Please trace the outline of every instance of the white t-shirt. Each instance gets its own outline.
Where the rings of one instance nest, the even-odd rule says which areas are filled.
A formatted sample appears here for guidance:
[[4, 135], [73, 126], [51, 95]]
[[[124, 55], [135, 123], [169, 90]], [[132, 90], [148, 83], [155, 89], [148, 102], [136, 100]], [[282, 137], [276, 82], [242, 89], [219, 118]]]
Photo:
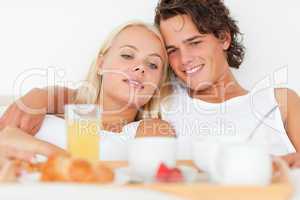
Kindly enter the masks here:
[[[100, 138], [99, 150], [100, 156], [99, 154], [101, 160], [127, 160], [128, 142], [135, 137], [136, 132], [139, 122], [132, 122], [123, 127], [122, 133], [115, 133], [103, 130], [99, 132]], [[38, 132], [36, 136], [38, 138], [65, 149], [67, 148], [67, 136], [66, 131], [65, 120], [51, 115], [46, 115], [45, 119], [40, 130]]]
[[[210, 103], [196, 99], [191, 98], [187, 92], [186, 88], [177, 82], [175, 82], [174, 93], [161, 104], [162, 118], [172, 124], [176, 132], [178, 140], [178, 147], [177, 151], [179, 159], [192, 159], [192, 141], [198, 138], [213, 138], [219, 141], [229, 142], [245, 142], [253, 130], [254, 132], [251, 142], [268, 145], [272, 155], [282, 155], [294, 152], [296, 151], [288, 137], [283, 124], [280, 111], [274, 93], [274, 88], [270, 87], [258, 87], [254, 89], [246, 95], [233, 98], [222, 103]], [[264, 115], [271, 113], [269, 116], [264, 119]]]

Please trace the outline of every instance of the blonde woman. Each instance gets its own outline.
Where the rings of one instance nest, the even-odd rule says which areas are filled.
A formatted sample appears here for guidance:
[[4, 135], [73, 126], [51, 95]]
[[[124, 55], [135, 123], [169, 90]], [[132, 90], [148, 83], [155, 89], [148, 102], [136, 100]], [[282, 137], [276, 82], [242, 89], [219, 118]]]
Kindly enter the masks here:
[[[160, 88], [167, 81], [168, 73], [168, 69], [167, 56], [162, 38], [158, 30], [153, 26], [138, 22], [132, 22], [122, 26], [112, 33], [103, 45], [90, 68], [85, 83], [77, 90], [72, 90], [67, 88], [53, 87], [46, 89], [35, 89], [24, 97], [20, 99], [23, 107], [43, 111], [38, 114], [30, 114], [27, 109], [21, 109], [16, 102], [6, 111], [1, 120], [2, 128], [9, 125], [18, 127], [23, 130], [34, 135], [41, 128], [37, 137], [58, 145], [64, 148], [66, 140], [63, 127], [64, 121], [57, 118], [48, 117], [41, 127], [42, 122], [46, 113], [63, 113], [63, 106], [66, 104], [97, 104], [103, 109], [102, 120], [102, 125], [103, 129], [100, 134], [102, 134], [100, 149], [101, 159], [126, 159], [124, 139], [135, 137], [139, 123], [133, 123], [142, 119], [159, 117], [159, 101], [171, 90], [168, 88]], [[47, 124], [52, 124], [54, 120], [56, 128], [52, 129], [47, 128]], [[147, 123], [165, 123], [160, 121], [150, 120]], [[139, 130], [143, 130], [145, 123], [141, 123]], [[53, 101], [48, 101], [49, 96], [53, 97]], [[164, 134], [172, 133], [164, 129]], [[140, 134], [144, 136], [145, 132], [139, 131]]]

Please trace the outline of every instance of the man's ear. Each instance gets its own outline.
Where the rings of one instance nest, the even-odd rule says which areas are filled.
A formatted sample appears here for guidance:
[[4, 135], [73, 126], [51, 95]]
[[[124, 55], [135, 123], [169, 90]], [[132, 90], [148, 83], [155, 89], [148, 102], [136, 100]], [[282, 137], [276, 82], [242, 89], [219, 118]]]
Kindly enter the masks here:
[[224, 32], [226, 31], [223, 32], [219, 34], [219, 38], [222, 44], [223, 48], [224, 51], [228, 50], [231, 45], [231, 43], [232, 39], [230, 33], [228, 32]]
[[104, 55], [100, 54], [102, 55], [99, 55], [96, 61], [97, 70], [97, 74], [100, 75], [102, 75], [102, 68], [104, 59]]

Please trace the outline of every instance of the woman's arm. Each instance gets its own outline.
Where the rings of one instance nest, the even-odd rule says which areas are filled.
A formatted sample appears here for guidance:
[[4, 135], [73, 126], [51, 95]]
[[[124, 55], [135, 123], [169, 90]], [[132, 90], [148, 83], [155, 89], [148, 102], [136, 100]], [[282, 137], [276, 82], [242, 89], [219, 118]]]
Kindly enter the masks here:
[[5, 157], [11, 159], [17, 159], [26, 161], [30, 161], [38, 154], [46, 156], [46, 157], [57, 154], [63, 154], [67, 155], [67, 152], [60, 148], [56, 146], [46, 142], [38, 139], [17, 128], [11, 127], [5, 127], [0, 133], [0, 157]]
[[48, 87], [41, 89], [41, 91], [46, 93], [47, 99], [47, 113], [52, 114], [63, 114], [64, 112], [64, 106], [67, 104], [71, 104], [74, 102], [77, 92], [77, 90], [74, 90], [69, 88], [57, 86], [50, 86], [52, 87]]
[[47, 113], [56, 114], [60, 114], [64, 113], [64, 105], [74, 102], [76, 91], [65, 87], [51, 86], [53, 87], [42, 88], [44, 89], [35, 88], [15, 102], [11, 105], [9, 107], [0, 119], [0, 130], [7, 126], [11, 126], [19, 128], [24, 131], [33, 135], [39, 130], [44, 118]]

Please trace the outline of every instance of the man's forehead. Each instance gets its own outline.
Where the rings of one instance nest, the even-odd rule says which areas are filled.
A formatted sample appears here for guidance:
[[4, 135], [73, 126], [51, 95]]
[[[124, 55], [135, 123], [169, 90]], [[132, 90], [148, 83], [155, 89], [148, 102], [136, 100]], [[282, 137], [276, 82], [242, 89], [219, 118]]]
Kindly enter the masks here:
[[173, 43], [175, 38], [177, 42], [183, 42], [186, 40], [196, 36], [200, 36], [202, 35], [198, 30], [196, 26], [193, 22], [190, 16], [186, 15], [178, 15], [173, 17], [166, 20], [162, 20], [160, 28], [162, 33], [167, 44], [168, 45], [172, 45], [169, 43]]
[[165, 31], [172, 32], [176, 32], [174, 33], [183, 32], [199, 32], [191, 17], [188, 15], [177, 15], [173, 17], [162, 21], [160, 25], [160, 28], [162, 32], [167, 32]]
[[186, 23], [187, 19], [186, 19], [187, 17], [183, 15], [179, 15], [172, 17], [167, 20], [163, 21], [161, 25], [164, 26], [165, 23], [166, 27], [167, 25], [170, 32], [170, 29], [175, 32], [181, 32], [183, 29]]

